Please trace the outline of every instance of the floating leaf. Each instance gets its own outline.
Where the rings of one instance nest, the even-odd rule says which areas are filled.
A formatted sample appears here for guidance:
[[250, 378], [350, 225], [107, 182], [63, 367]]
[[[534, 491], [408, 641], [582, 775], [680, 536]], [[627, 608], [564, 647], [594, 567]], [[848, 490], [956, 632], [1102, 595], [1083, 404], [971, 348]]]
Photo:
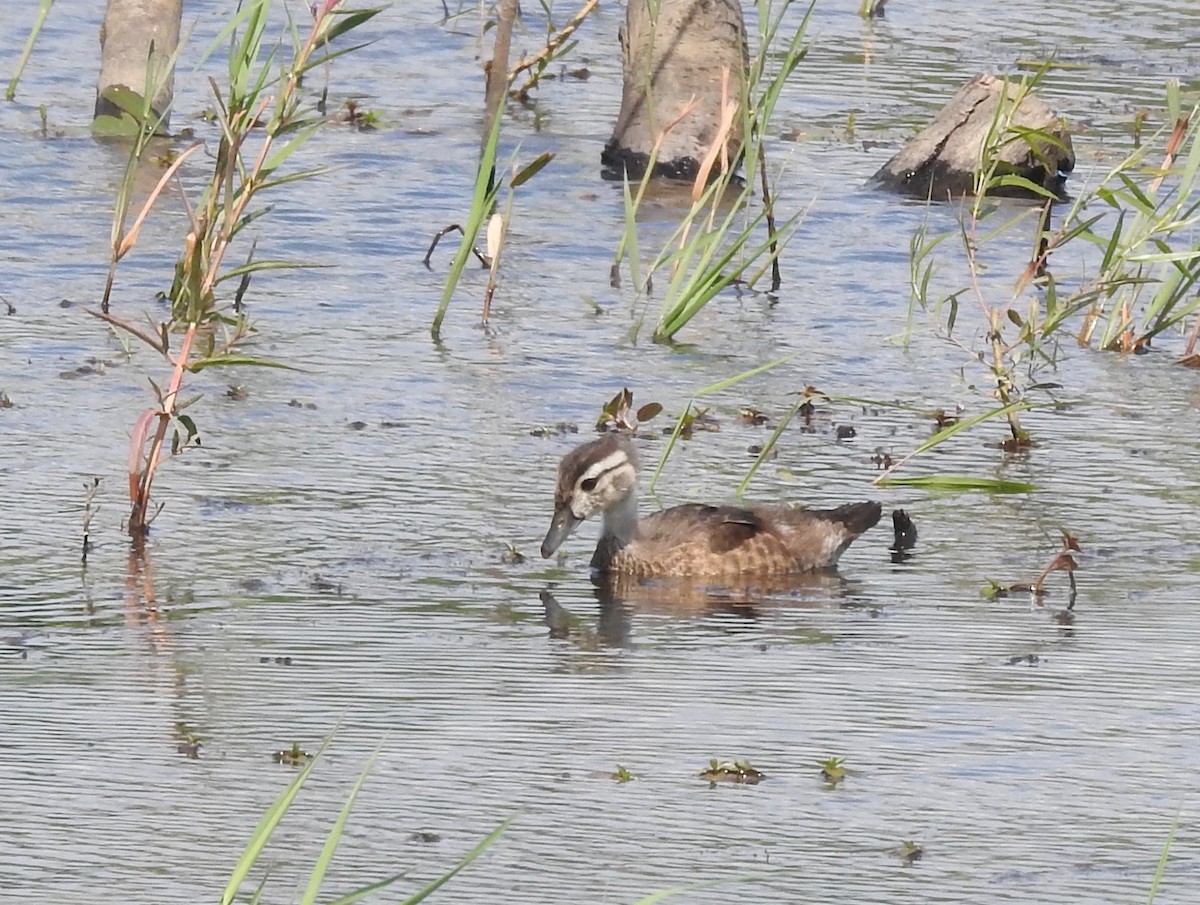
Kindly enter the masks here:
[[645, 405], [638, 409], [636, 416], [637, 422], [645, 422], [652, 419], [662, 412], [663, 406], [659, 403], [653, 402]]
[[927, 476], [892, 478], [882, 478], [876, 482], [881, 486], [903, 486], [929, 490], [937, 490], [954, 492], [975, 491], [994, 493], [1027, 493], [1037, 490], [1037, 486], [1029, 483], [1001, 479], [983, 478], [967, 476], [932, 475]]

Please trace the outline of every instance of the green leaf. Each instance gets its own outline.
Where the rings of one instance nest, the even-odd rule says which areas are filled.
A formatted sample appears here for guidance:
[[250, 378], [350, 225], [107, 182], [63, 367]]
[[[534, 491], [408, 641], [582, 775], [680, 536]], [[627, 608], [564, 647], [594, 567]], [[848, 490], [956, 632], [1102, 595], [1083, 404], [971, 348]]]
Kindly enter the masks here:
[[544, 152], [514, 175], [510, 181], [510, 185], [513, 189], [518, 187], [526, 182], [553, 160], [555, 155], [550, 152]]
[[984, 421], [999, 417], [1006, 417], [1009, 413], [1027, 410], [1034, 407], [1031, 403], [1023, 402], [1016, 402], [952, 423], [941, 429], [916, 448], [905, 460], [910, 459], [938, 445], [957, 433]]
[[722, 391], [752, 377], [777, 367], [794, 359], [799, 353], [795, 353], [755, 367], [707, 386], [693, 393], [693, 397], [698, 398]]
[[903, 486], [935, 491], [963, 492], [968, 491], [980, 491], [999, 494], [1026, 493], [1037, 490], [1037, 486], [1029, 483], [1000, 479], [980, 478], [969, 476], [932, 475], [926, 476], [891, 478], [881, 478], [876, 483], [880, 486]]
[[407, 875], [409, 871], [405, 871], [371, 884], [362, 887], [352, 892], [331, 901], [328, 905], [353, 905], [379, 889], [386, 888]]
[[652, 419], [662, 412], [663, 406], [659, 403], [653, 402], [645, 405], [638, 409], [636, 413], [636, 418], [638, 422], [645, 422]]
[[123, 85], [110, 85], [101, 92], [102, 97], [139, 123], [143, 121], [146, 109], [146, 101], [141, 94]]
[[209, 367], [238, 366], [254, 366], [293, 370], [301, 370], [301, 369], [271, 360], [236, 354], [226, 354], [197, 360], [190, 363], [187, 369], [195, 373]]
[[[327, 871], [342, 835], [348, 818], [360, 791], [378, 755], [378, 749], [367, 761], [328, 834], [320, 855], [313, 867], [307, 887], [301, 901], [301, 905], [311, 905], [315, 901]], [[400, 874], [392, 879], [399, 879]]]
[[375, 7], [371, 8], [345, 10], [337, 9], [328, 14], [329, 27], [322, 29], [321, 39], [327, 42], [333, 41], [340, 36], [362, 25], [388, 7]]
[[332, 267], [333, 265], [283, 261], [279, 260], [259, 260], [235, 267], [223, 273], [215, 282], [218, 283], [250, 273], [255, 273], [260, 271], [298, 269], [314, 269]]
[[94, 135], [101, 138], [132, 138], [137, 136], [141, 130], [136, 120], [125, 116], [118, 117], [105, 114], [94, 118], [91, 124], [91, 130]]
[[193, 420], [190, 416], [182, 414], [177, 414], [176, 418], [185, 428], [187, 432], [187, 439], [190, 440], [198, 435], [198, 430]]
[[1167, 835], [1149, 890], [1148, 905], [1153, 905], [1169, 856], [1174, 840], [1182, 812], [1183, 803], [1182, 800]]
[[1056, 201], [1059, 200], [1059, 196], [1053, 192], [1025, 177], [1011, 174], [993, 178], [988, 189], [1002, 187], [1017, 188], [1036, 196]]
[[328, 63], [339, 57], [372, 45], [375, 41], [367, 41], [367, 42], [327, 53], [320, 56], [312, 58], [299, 69], [297, 74], [303, 75], [313, 69]]

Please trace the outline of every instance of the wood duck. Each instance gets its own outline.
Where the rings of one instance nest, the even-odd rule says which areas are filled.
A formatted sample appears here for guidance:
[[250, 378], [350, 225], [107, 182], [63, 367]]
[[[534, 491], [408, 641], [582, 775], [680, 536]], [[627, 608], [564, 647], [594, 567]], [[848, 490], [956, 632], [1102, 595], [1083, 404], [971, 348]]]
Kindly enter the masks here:
[[881, 508], [879, 502], [850, 503], [831, 510], [807, 510], [784, 505], [718, 506], [695, 504], [677, 506], [637, 518], [638, 453], [628, 436], [611, 432], [570, 452], [560, 462], [552, 523], [540, 550], [548, 559], [582, 521], [597, 512], [603, 513], [603, 529], [590, 565], [596, 572], [629, 575], [643, 578], [682, 577], [729, 580], [753, 576], [778, 575], [833, 568], [850, 543], [880, 520]]

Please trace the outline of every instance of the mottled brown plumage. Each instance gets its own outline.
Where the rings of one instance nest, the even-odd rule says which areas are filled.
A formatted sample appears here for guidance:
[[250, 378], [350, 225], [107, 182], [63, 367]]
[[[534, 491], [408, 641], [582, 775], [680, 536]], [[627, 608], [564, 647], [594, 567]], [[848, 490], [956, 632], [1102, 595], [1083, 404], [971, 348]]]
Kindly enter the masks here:
[[637, 451], [627, 435], [611, 433], [568, 452], [559, 466], [553, 522], [542, 546], [542, 555], [549, 558], [582, 520], [597, 512], [603, 513], [604, 527], [591, 562], [593, 570], [643, 577], [697, 577], [729, 580], [741, 576], [795, 573], [833, 567], [848, 544], [879, 521], [880, 505], [876, 502], [855, 503], [828, 510], [795, 509], [785, 505], [719, 506], [692, 504], [665, 509], [638, 520], [636, 509]]

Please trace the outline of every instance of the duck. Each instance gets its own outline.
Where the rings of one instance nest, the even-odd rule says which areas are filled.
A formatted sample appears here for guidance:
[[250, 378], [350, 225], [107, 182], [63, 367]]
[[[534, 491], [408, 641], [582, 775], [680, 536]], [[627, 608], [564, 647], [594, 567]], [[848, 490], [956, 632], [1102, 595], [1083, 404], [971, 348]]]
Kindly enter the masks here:
[[636, 447], [627, 433], [609, 432], [568, 452], [559, 463], [552, 522], [540, 549], [544, 559], [552, 556], [580, 524], [595, 513], [602, 513], [602, 531], [591, 561], [592, 573], [601, 576], [627, 576], [645, 579], [682, 578], [726, 581], [834, 569], [840, 557], [855, 539], [878, 523], [882, 505], [874, 501], [847, 504], [831, 509], [804, 509], [782, 504], [726, 505], [684, 504], [639, 517], [637, 495], [639, 461]]

